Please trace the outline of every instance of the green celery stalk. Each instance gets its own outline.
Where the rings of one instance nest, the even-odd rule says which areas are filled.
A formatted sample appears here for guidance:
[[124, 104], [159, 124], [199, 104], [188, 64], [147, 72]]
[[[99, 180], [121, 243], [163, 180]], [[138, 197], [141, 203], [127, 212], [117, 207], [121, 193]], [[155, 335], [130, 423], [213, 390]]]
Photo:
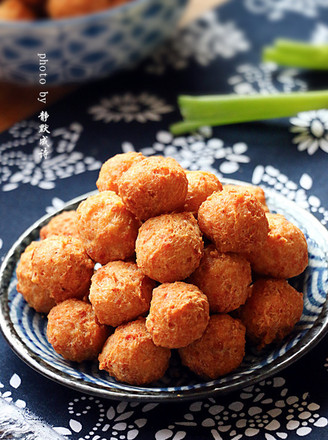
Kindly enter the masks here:
[[328, 89], [323, 91], [280, 93], [268, 95], [236, 95], [232, 94], [226, 95], [190, 96], [183, 95], [178, 98], [178, 102], [184, 121], [176, 123], [171, 125], [170, 130], [174, 135], [178, 135], [197, 130], [201, 127], [206, 126], [214, 126], [261, 120], [291, 116], [303, 111], [328, 108]]

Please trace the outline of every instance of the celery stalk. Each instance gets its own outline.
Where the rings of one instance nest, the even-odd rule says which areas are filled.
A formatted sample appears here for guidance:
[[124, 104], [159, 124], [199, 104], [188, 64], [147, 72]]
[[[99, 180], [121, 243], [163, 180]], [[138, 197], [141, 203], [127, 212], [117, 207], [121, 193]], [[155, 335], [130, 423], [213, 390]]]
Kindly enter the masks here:
[[299, 112], [324, 108], [328, 108], [328, 89], [323, 91], [280, 93], [269, 95], [220, 95], [198, 96], [189, 96], [183, 95], [178, 98], [178, 102], [184, 121], [173, 124], [170, 128], [171, 132], [175, 135], [179, 135], [187, 132], [194, 131], [203, 126], [213, 126], [253, 121], [291, 116]]

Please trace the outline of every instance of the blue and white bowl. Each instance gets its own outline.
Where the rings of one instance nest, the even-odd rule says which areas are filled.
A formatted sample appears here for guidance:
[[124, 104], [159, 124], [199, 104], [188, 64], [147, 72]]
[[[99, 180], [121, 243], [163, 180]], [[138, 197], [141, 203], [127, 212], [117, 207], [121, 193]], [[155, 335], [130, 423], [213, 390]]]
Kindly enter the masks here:
[[[133, 66], [150, 54], [163, 42], [170, 36], [176, 27], [187, 4], [187, 0], [133, 0], [128, 3], [118, 7], [101, 12], [73, 18], [57, 20], [40, 20], [32, 22], [10, 21], [0, 21], [0, 79], [25, 84], [39, 84], [39, 80], [46, 79], [46, 84], [51, 85], [84, 82], [105, 77], [119, 71]], [[44, 55], [46, 70], [40, 66], [38, 53]]]

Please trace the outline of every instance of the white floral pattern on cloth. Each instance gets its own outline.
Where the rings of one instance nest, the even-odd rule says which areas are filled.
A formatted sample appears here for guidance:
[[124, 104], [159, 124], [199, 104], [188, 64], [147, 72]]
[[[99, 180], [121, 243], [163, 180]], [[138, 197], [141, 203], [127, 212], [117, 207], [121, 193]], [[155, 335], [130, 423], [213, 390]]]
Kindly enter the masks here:
[[234, 92], [240, 95], [258, 94], [271, 94], [279, 92], [284, 92], [303, 91], [307, 90], [307, 83], [298, 77], [299, 71], [293, 68], [280, 70], [276, 64], [272, 63], [265, 63], [258, 65], [247, 63], [237, 66], [236, 73], [228, 78], [228, 84], [232, 87]]
[[328, 8], [327, 0], [244, 0], [245, 6], [251, 13], [265, 15], [270, 20], [282, 20], [287, 14], [292, 13], [302, 15], [302, 16], [314, 18], [319, 16], [320, 12], [320, 8]]
[[[140, 149], [145, 156], [156, 154], [173, 157], [185, 168], [192, 170], [201, 170], [213, 172], [219, 177], [223, 174], [232, 174], [239, 170], [240, 166], [250, 162], [250, 158], [246, 155], [248, 147], [245, 143], [240, 142], [230, 146], [225, 145], [221, 139], [213, 137], [209, 139], [200, 134], [189, 136], [173, 137], [168, 131], [159, 131], [156, 136], [156, 140], [152, 146]], [[122, 146], [122, 150], [125, 152], [134, 150], [134, 146], [126, 141]]]
[[256, 385], [243, 389], [236, 400], [226, 405], [220, 404], [213, 398], [202, 401], [193, 402], [189, 407], [182, 420], [175, 422], [164, 429], [158, 431], [155, 436], [156, 440], [174, 440], [188, 438], [188, 434], [198, 425], [208, 429], [208, 437], [217, 440], [239, 440], [253, 437], [259, 434], [264, 440], [276, 440], [288, 438], [290, 431], [301, 437], [308, 435], [313, 429], [327, 427], [328, 419], [320, 415], [320, 406], [316, 403], [311, 401], [307, 392], [297, 397], [288, 391], [284, 377], [273, 377], [275, 378], [263, 381]]
[[[54, 428], [59, 434], [66, 435], [79, 434], [79, 440], [106, 440], [110, 438], [112, 440], [132, 440], [139, 436], [140, 431], [147, 423], [147, 419], [146, 414], [155, 408], [159, 404], [153, 403], [142, 405], [136, 402], [121, 402], [105, 407], [103, 403], [98, 399], [91, 396], [83, 396], [73, 399], [68, 405], [68, 413], [70, 417], [68, 423], [68, 427], [58, 427]], [[87, 414], [92, 414], [95, 422], [91, 430], [85, 427], [83, 424], [84, 419]]]
[[[39, 147], [33, 146], [39, 138], [38, 132], [39, 126], [36, 122], [30, 121], [23, 121], [13, 126], [9, 131], [12, 137], [11, 140], [0, 145], [0, 189], [3, 191], [11, 191], [24, 184], [28, 184], [39, 187], [41, 189], [53, 189], [56, 185], [56, 180], [70, 177], [91, 170], [99, 169], [101, 165], [100, 162], [91, 157], [85, 156], [80, 152], [74, 151], [83, 129], [79, 123], [72, 123], [67, 127], [58, 128], [53, 130], [51, 136], [51, 143], [48, 150], [47, 159], [42, 158]], [[30, 152], [25, 152], [17, 147], [26, 147], [30, 147]]]
[[328, 41], [328, 27], [326, 24], [322, 23], [317, 23], [315, 27], [314, 31], [311, 37], [311, 42], [317, 44], [323, 43], [327, 43]]
[[154, 54], [146, 65], [146, 72], [161, 75], [166, 71], [168, 67], [177, 70], [181, 70], [187, 68], [190, 62], [194, 61], [200, 65], [207, 66], [215, 59], [219, 57], [227, 59], [234, 57], [237, 53], [250, 50], [250, 43], [247, 39], [243, 31], [232, 21], [222, 22], [215, 11], [209, 11], [200, 18], [182, 30], [178, 30], [171, 40]]
[[89, 108], [88, 111], [93, 117], [94, 121], [102, 121], [106, 123], [123, 121], [128, 123], [135, 121], [141, 123], [145, 123], [151, 121], [159, 121], [162, 119], [162, 115], [173, 111], [174, 110], [173, 106], [169, 105], [161, 98], [146, 92], [143, 92], [137, 95], [130, 93], [126, 93], [122, 95], [114, 95], [107, 98], [102, 98], [99, 103]]
[[26, 402], [23, 400], [19, 398], [15, 399], [15, 391], [20, 387], [21, 383], [21, 379], [19, 375], [15, 373], [11, 376], [11, 377], [9, 381], [9, 386], [5, 386], [4, 384], [0, 382], [0, 397], [1, 397], [8, 402], [11, 403], [15, 404], [17, 407], [22, 409], [26, 407]]
[[267, 166], [259, 165], [254, 168], [252, 179], [252, 183], [255, 185], [259, 185], [263, 187], [271, 187], [282, 194], [289, 199], [296, 202], [300, 206], [318, 216], [323, 225], [328, 225], [328, 209], [323, 206], [321, 200], [316, 196], [309, 192], [314, 184], [312, 178], [308, 173], [303, 173], [297, 183], [289, 179], [286, 175], [282, 173], [276, 168], [270, 165]]
[[308, 155], [313, 155], [319, 148], [326, 153], [328, 153], [328, 109], [322, 109], [316, 111], [300, 112], [297, 116], [290, 119], [292, 126], [290, 129], [291, 132], [296, 134], [292, 141], [297, 147], [298, 151], [307, 151]]

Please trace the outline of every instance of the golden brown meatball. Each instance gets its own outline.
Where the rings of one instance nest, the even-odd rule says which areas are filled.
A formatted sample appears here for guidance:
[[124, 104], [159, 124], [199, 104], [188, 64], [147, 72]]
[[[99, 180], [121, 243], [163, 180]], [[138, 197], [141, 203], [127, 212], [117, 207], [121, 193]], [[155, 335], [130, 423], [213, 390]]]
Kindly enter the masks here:
[[151, 280], [140, 271], [135, 263], [119, 261], [109, 263], [96, 271], [92, 278], [89, 299], [100, 323], [115, 327], [121, 324], [135, 319], [149, 310], [152, 293], [152, 291], [155, 286], [155, 282]]
[[243, 192], [235, 190], [224, 190], [213, 193], [200, 207], [198, 213], [198, 220], [201, 231], [209, 238], [213, 241], [219, 251], [224, 252], [246, 252], [254, 250], [266, 240], [268, 232], [268, 222], [261, 204], [258, 201], [255, 196], [247, 192]]
[[188, 190], [186, 199], [184, 207], [184, 210], [197, 214], [198, 210], [200, 206], [213, 192], [222, 190], [222, 185], [218, 178], [212, 173], [203, 171], [186, 171], [186, 174], [188, 182]]
[[264, 191], [261, 187], [252, 185], [237, 185], [228, 184], [224, 185], [225, 190], [245, 191], [249, 192], [249, 193], [254, 195], [261, 204], [265, 212], [269, 212], [269, 209], [266, 203], [266, 199]]
[[39, 242], [31, 242], [30, 244], [21, 255], [16, 271], [18, 283], [17, 284], [17, 291], [22, 294], [27, 303], [38, 312], [47, 314], [54, 305], [56, 304], [54, 298], [50, 295], [50, 291], [41, 287], [37, 284], [32, 282], [33, 271], [32, 270], [32, 258], [34, 250], [39, 244]]
[[136, 250], [137, 264], [143, 273], [155, 280], [161, 282], [172, 282], [185, 279], [198, 267], [203, 253], [203, 240], [197, 222], [191, 213], [182, 212], [182, 213], [165, 214], [147, 220], [140, 228], [136, 242]]
[[187, 193], [188, 183], [185, 171], [174, 158], [155, 156], [145, 158], [145, 159], [134, 164], [123, 174], [118, 183], [119, 190], [119, 194], [130, 211], [134, 213], [141, 221], [161, 214], [183, 209]]
[[72, 210], [73, 211], [65, 211], [55, 216], [50, 220], [48, 224], [41, 228], [40, 233], [40, 238], [43, 239], [51, 235], [57, 235], [72, 236], [79, 237], [77, 229], [77, 216], [76, 211]]
[[237, 368], [242, 362], [245, 352], [245, 326], [239, 321], [226, 314], [211, 315], [209, 323], [202, 337], [186, 347], [179, 349], [179, 353], [183, 364], [185, 365], [195, 373], [205, 379], [215, 379], [229, 373]]
[[141, 153], [133, 152], [129, 152], [127, 153], [117, 154], [106, 161], [101, 167], [98, 179], [96, 183], [97, 187], [99, 191], [111, 190], [118, 194], [118, 186], [117, 182], [123, 174], [125, 172], [135, 163], [139, 162], [145, 158]]
[[79, 234], [87, 252], [92, 259], [97, 262], [103, 264], [116, 260], [129, 258], [134, 254], [135, 242], [138, 232], [139, 222], [131, 212], [126, 207], [119, 196], [111, 191], [104, 191], [89, 197], [79, 205], [77, 212], [78, 220], [77, 225]]
[[168, 366], [171, 353], [170, 349], [159, 347], [154, 344], [150, 335], [146, 329], [144, 317], [137, 320], [127, 323], [117, 327], [113, 335], [108, 338], [99, 357], [99, 369], [105, 370], [119, 381], [128, 383], [134, 385], [143, 385], [159, 379], [163, 376]]
[[182, 282], [176, 282], [163, 284], [154, 289], [149, 314], [146, 320], [146, 326], [155, 344], [163, 347], [172, 348], [176, 348], [183, 347], [200, 338], [204, 332], [209, 320], [209, 306], [207, 298], [196, 286]]
[[96, 358], [100, 352], [109, 334], [109, 329], [105, 326], [98, 323], [91, 305], [80, 300], [74, 299], [69, 299], [55, 306], [50, 312], [48, 316], [47, 335], [49, 343], [53, 346], [54, 350], [68, 360], [79, 362]]
[[241, 305], [245, 303], [250, 291], [250, 285], [252, 281], [250, 263], [240, 254], [218, 252], [214, 245], [208, 245], [205, 249], [200, 265], [190, 277], [190, 282], [198, 286], [208, 298], [211, 313], [226, 313], [236, 309]]
[[22, 1], [20, 0], [4, 0], [0, 5], [0, 20], [33, 20], [37, 18], [35, 13], [32, 8], [31, 8]]
[[300, 320], [303, 309], [303, 295], [292, 287], [286, 280], [268, 279], [260, 279], [255, 282], [252, 289], [252, 293], [245, 305], [241, 308], [240, 315], [242, 321], [246, 327], [247, 336], [251, 342], [257, 345], [258, 349], [262, 349], [267, 345], [273, 342], [279, 342], [291, 332], [296, 323]]
[[92, 0], [94, 1], [86, 0], [47, 0], [47, 9], [48, 15], [52, 18], [59, 19], [57, 18], [73, 17], [92, 13], [101, 11], [110, 8], [115, 7], [128, 2], [129, 0]]
[[41, 243], [34, 249], [32, 259], [32, 282], [36, 283], [44, 289], [48, 290], [57, 303], [65, 300], [69, 298], [83, 298], [89, 288], [94, 266], [93, 262], [88, 256], [82, 244], [82, 242], [74, 237], [56, 236], [51, 236], [39, 242]]
[[279, 214], [272, 214], [268, 213], [267, 217], [269, 224], [269, 232], [266, 241], [255, 250], [248, 254], [247, 257], [251, 263], [253, 270], [257, 273], [275, 278], [280, 278], [287, 279], [298, 275], [304, 271], [308, 264], [308, 255], [306, 238], [303, 233], [299, 228]]

